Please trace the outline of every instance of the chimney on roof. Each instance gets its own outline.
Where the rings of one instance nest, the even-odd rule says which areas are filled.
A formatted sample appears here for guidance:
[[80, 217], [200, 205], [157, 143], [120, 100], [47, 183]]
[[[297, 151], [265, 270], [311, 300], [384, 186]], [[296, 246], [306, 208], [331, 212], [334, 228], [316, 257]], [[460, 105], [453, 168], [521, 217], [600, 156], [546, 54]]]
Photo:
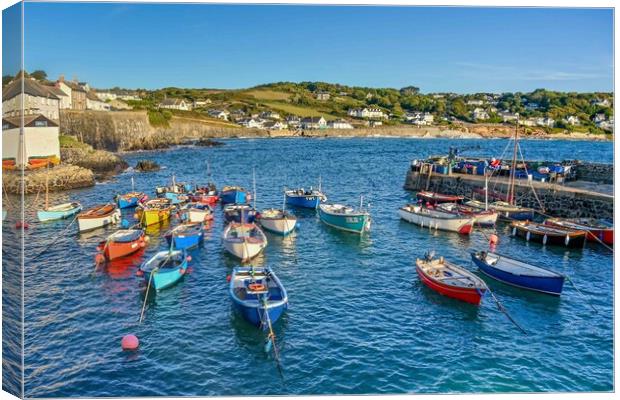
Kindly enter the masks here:
[[59, 82], [64, 82], [65, 78], [64, 79], [64, 75], [60, 75], [58, 79]]

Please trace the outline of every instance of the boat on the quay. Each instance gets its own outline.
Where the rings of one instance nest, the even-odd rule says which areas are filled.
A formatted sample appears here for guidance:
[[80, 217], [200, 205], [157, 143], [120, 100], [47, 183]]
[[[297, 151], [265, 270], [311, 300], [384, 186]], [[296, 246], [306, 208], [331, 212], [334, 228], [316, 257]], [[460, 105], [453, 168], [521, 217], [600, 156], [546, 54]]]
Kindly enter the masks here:
[[206, 203], [188, 203], [180, 209], [180, 213], [181, 219], [187, 222], [194, 223], [200, 223], [210, 221], [214, 219], [213, 209]]
[[185, 250], [165, 250], [157, 253], [152, 257], [141, 265], [139, 269], [142, 273], [146, 282], [157, 291], [170, 287], [177, 283], [185, 274], [187, 270], [189, 258], [186, 254]]
[[546, 225], [528, 221], [513, 221], [511, 224], [511, 235], [523, 238], [527, 241], [534, 241], [542, 243], [544, 245], [548, 244], [559, 245], [569, 247], [583, 247], [586, 241], [587, 231], [574, 230]]
[[466, 205], [453, 203], [443, 203], [435, 205], [437, 210], [457, 215], [470, 216], [475, 218], [475, 224], [479, 226], [495, 226], [498, 216], [498, 212], [491, 210], [481, 210], [477, 208]]
[[264, 210], [259, 213], [256, 218], [261, 227], [270, 232], [285, 236], [293, 232], [295, 229], [297, 222], [297, 218], [286, 210], [272, 208], [270, 209]]
[[251, 194], [245, 189], [239, 186], [224, 186], [221, 191], [220, 198], [223, 204], [236, 204], [249, 203], [251, 199]]
[[172, 229], [164, 235], [168, 243], [176, 249], [188, 249], [200, 246], [204, 239], [203, 223], [194, 223], [190, 224], [182, 224]]
[[371, 219], [369, 212], [362, 207], [362, 201], [360, 201], [360, 207], [357, 209], [349, 206], [338, 204], [319, 204], [319, 218], [323, 223], [336, 229], [359, 234], [370, 231]]
[[103, 254], [106, 260], [111, 261], [130, 255], [144, 248], [149, 240], [144, 231], [140, 229], [121, 229], [108, 236], [107, 241], [101, 242], [97, 249]]
[[235, 308], [247, 322], [262, 330], [271, 330], [271, 325], [276, 323], [288, 306], [288, 298], [286, 290], [274, 272], [268, 267], [263, 268], [257, 267], [237, 267], [233, 269], [230, 281], [229, 289], [229, 293]]
[[427, 191], [419, 191], [416, 195], [418, 199], [422, 200], [424, 202], [434, 205], [441, 203], [459, 203], [463, 201], [464, 197], [455, 195], [450, 195]]
[[594, 242], [602, 242], [608, 245], [613, 245], [614, 237], [614, 232], [613, 223], [602, 219], [590, 218], [575, 218], [571, 219], [567, 218], [547, 218], [544, 222], [545, 225], [566, 229], [585, 231], [587, 232], [587, 240]]
[[318, 190], [311, 187], [308, 191], [307, 189], [301, 188], [290, 190], [285, 190], [286, 204], [297, 207], [306, 208], [316, 209], [319, 205], [327, 200], [327, 196], [322, 192], [320, 188]]
[[225, 206], [223, 211], [224, 215], [224, 222], [228, 224], [232, 222], [241, 223], [250, 223], [254, 222], [257, 215], [256, 210], [251, 206], [247, 204], [230, 204]]
[[121, 211], [113, 204], [107, 203], [109, 204], [98, 205], [80, 213], [77, 217], [79, 232], [84, 232], [103, 227], [112, 224], [118, 223], [121, 219]]
[[450, 231], [462, 234], [470, 234], [476, 221], [474, 216], [457, 215], [455, 214], [424, 207], [419, 205], [407, 204], [399, 209], [399, 216], [406, 221], [424, 227], [429, 227], [430, 229]]
[[426, 255], [425, 259], [416, 259], [416, 270], [421, 281], [429, 288], [443, 295], [475, 305], [479, 305], [486, 292], [488, 289], [486, 283], [480, 278], [471, 272], [461, 267], [447, 261], [443, 257], [435, 258], [431, 255]]
[[161, 198], [150, 200], [143, 204], [138, 206], [136, 210], [136, 218], [141, 222], [143, 226], [148, 226], [161, 223], [169, 219], [173, 207], [169, 199]]
[[556, 272], [496, 253], [482, 251], [471, 253], [472, 262], [485, 274], [490, 277], [506, 284], [525, 289], [557, 296], [561, 294], [563, 287], [565, 276]]

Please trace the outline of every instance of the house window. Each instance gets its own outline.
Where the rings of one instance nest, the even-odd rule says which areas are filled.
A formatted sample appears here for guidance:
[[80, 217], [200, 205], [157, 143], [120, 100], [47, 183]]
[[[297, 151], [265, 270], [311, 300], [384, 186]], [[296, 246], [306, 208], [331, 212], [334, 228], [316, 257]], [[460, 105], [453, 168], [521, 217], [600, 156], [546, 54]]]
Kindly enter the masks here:
[[7, 122], [6, 124], [3, 124], [2, 129], [4, 130], [8, 130], [10, 126]]
[[47, 127], [47, 121], [46, 121], [42, 120], [44, 121], [35, 121], [35, 127]]

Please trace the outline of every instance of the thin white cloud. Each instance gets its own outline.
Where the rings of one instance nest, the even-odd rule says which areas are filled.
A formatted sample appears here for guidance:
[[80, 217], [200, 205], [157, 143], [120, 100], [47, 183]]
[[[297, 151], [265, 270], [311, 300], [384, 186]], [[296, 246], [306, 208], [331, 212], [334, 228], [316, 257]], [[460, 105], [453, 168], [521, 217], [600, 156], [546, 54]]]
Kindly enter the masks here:
[[511, 66], [501, 65], [495, 65], [467, 62], [455, 62], [456, 65], [462, 67], [461, 71], [464, 75], [472, 77], [481, 77], [481, 74], [486, 79], [498, 80], [529, 81], [571, 81], [576, 80], [606, 78], [607, 74], [602, 73], [601, 68], [588, 68], [589, 72], [581, 71], [561, 71], [539, 70], [528, 70]]

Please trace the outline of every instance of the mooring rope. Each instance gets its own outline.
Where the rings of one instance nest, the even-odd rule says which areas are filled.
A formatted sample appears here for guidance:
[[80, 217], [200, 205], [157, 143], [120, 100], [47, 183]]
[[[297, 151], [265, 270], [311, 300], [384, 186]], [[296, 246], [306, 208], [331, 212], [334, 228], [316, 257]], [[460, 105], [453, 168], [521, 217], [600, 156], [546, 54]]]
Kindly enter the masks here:
[[58, 240], [62, 238], [65, 232], [77, 219], [77, 214], [72, 221], [57, 235], [55, 239], [54, 239], [47, 245], [46, 246], [45, 250], [44, 250], [36, 255], [34, 257], [30, 259], [31, 262], [38, 258], [38, 257], [42, 255], [52, 248], [52, 247]]

